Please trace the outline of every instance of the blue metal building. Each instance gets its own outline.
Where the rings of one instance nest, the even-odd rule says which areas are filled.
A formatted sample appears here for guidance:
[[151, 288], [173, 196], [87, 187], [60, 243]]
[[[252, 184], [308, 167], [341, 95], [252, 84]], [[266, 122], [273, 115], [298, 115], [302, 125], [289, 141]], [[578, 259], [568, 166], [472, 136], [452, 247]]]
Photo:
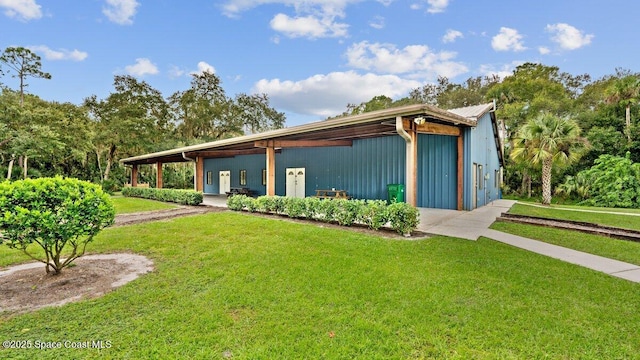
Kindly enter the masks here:
[[122, 161], [135, 167], [139, 164], [156, 163], [161, 170], [163, 162], [194, 161], [196, 169], [195, 188], [207, 194], [225, 194], [231, 188], [245, 188], [257, 195], [274, 195], [304, 197], [313, 196], [321, 189], [339, 189], [348, 192], [350, 197], [360, 199], [387, 199], [387, 185], [402, 184], [406, 187], [406, 201], [420, 207], [469, 210], [486, 204], [500, 197], [499, 190], [502, 160], [502, 151], [493, 104], [475, 106], [447, 111], [424, 105], [417, 105], [385, 110], [251, 135], [130, 158]]

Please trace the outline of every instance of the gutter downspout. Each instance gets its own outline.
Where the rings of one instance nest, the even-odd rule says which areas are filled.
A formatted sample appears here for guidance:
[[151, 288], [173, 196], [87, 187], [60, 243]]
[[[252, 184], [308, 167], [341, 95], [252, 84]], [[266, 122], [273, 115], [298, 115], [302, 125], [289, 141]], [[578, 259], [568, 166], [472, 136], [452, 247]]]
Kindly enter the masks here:
[[196, 174], [197, 170], [196, 168], [197, 164], [197, 160], [192, 158], [187, 157], [185, 154], [185, 152], [182, 152], [181, 154], [183, 158], [184, 159], [191, 162], [194, 162], [194, 173], [193, 186], [195, 190], [197, 186]]
[[406, 144], [405, 178], [406, 186], [406, 202], [416, 207], [416, 196], [415, 192], [416, 186], [416, 174], [414, 170], [416, 162], [414, 150], [415, 146], [413, 138], [409, 133], [404, 130], [403, 121], [402, 116], [396, 116], [396, 132], [405, 140]]

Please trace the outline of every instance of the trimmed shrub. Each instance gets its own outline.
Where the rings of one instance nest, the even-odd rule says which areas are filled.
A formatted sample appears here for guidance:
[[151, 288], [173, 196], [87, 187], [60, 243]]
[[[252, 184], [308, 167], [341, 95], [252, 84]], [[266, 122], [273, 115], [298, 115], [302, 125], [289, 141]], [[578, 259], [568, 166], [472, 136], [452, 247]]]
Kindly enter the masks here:
[[237, 211], [243, 210], [244, 206], [244, 201], [247, 196], [245, 195], [235, 195], [227, 198], [227, 204], [228, 208], [232, 210]]
[[322, 200], [318, 198], [310, 197], [312, 198], [306, 198], [305, 201], [305, 216], [310, 219], [316, 219], [317, 216], [320, 209], [320, 204]]
[[328, 200], [336, 203], [336, 210], [334, 213], [334, 219], [341, 225], [346, 226], [350, 226], [358, 219], [361, 209], [364, 205], [364, 200], [358, 200], [335, 199], [333, 200]]
[[377, 230], [384, 226], [388, 221], [387, 201], [382, 200], [368, 200], [365, 205], [360, 208], [360, 213], [357, 220], [368, 226], [370, 229]]
[[195, 206], [201, 204], [203, 201], [203, 195], [201, 192], [192, 190], [172, 189], [141, 188], [136, 187], [126, 187], [121, 190], [124, 197], [136, 197], [167, 202], [171, 202], [186, 205], [190, 205]]
[[273, 205], [272, 204], [273, 202], [269, 196], [261, 196], [255, 199], [256, 212], [257, 211], [263, 213], [267, 213], [272, 212]]
[[[112, 224], [115, 217], [115, 209], [109, 197], [98, 185], [75, 179], [57, 177], [24, 180], [0, 183], [0, 244], [4, 243], [10, 248], [20, 250], [31, 258], [45, 264], [46, 273], [58, 274], [76, 259], [84, 254], [87, 245], [101, 229]], [[38, 244], [45, 252], [46, 259], [38, 258], [26, 249], [33, 243]], [[64, 251], [66, 258], [61, 258]]]
[[242, 204], [245, 209], [250, 212], [255, 212], [257, 209], [256, 199], [252, 198], [254, 197], [244, 196], [244, 198], [242, 200]]
[[411, 231], [415, 230], [419, 222], [419, 211], [414, 207], [405, 203], [393, 203], [387, 207], [388, 214], [388, 218], [391, 224], [392, 229], [401, 234], [406, 235], [404, 236], [410, 235]]
[[407, 235], [417, 228], [419, 220], [419, 213], [417, 209], [405, 203], [398, 203], [387, 206], [386, 200], [372, 200], [320, 199], [312, 197], [308, 198], [290, 198], [278, 196], [261, 196], [256, 199], [241, 195], [236, 195], [227, 199], [227, 205], [229, 209], [238, 211], [245, 210], [252, 212], [256, 211], [266, 213], [284, 214], [292, 218], [304, 218], [327, 222], [335, 222], [344, 226], [349, 226], [355, 223], [361, 223], [374, 230], [378, 230], [390, 222], [392, 229], [401, 234]]
[[322, 200], [318, 206], [318, 217], [321, 221], [329, 223], [329, 222], [336, 221], [335, 215], [338, 210], [338, 203], [331, 200]]
[[287, 215], [292, 218], [301, 218], [305, 216], [305, 211], [306, 207], [305, 203], [305, 199], [301, 198], [285, 198], [285, 203], [284, 210]]

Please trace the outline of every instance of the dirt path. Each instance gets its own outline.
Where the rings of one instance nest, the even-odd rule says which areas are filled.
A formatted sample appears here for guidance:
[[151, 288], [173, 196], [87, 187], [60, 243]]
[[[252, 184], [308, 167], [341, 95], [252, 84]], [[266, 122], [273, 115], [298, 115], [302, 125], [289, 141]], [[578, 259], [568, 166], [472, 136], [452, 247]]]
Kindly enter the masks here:
[[165, 210], [140, 212], [127, 214], [121, 214], [116, 216], [114, 226], [120, 226], [129, 225], [146, 222], [160, 220], [168, 219], [185, 216], [201, 214], [212, 212], [217, 212], [224, 211], [227, 209], [208, 206], [181, 206], [177, 208]]

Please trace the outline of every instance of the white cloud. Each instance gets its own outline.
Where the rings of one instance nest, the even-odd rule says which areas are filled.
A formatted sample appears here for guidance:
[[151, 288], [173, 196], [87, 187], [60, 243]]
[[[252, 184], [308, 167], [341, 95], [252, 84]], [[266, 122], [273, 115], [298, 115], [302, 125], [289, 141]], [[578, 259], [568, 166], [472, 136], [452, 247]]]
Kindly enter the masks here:
[[406, 79], [393, 75], [359, 74], [354, 71], [346, 72], [333, 72], [326, 75], [317, 75], [298, 81], [282, 81], [278, 79], [262, 79], [254, 85], [253, 91], [257, 93], [267, 93], [271, 103], [277, 108], [301, 114], [314, 115], [324, 117], [333, 116], [341, 113], [345, 110], [348, 103], [360, 103], [366, 101], [378, 95], [384, 95], [394, 98], [404, 96], [412, 89], [422, 86], [422, 83], [414, 80]]
[[437, 13], [444, 12], [448, 6], [449, 4], [449, 0], [427, 0], [429, 7], [426, 12], [433, 13]]
[[494, 50], [499, 51], [522, 51], [527, 49], [524, 47], [522, 39], [524, 37], [515, 29], [505, 27], [501, 27], [499, 34], [495, 35], [492, 40], [492, 46]]
[[271, 4], [278, 4], [293, 7], [297, 13], [319, 13], [339, 16], [344, 17], [344, 10], [349, 4], [361, 2], [362, 0], [281, 0], [228, 0], [222, 6], [223, 13], [229, 17], [236, 17], [243, 12], [259, 6]]
[[240, 13], [262, 5], [271, 4], [281, 4], [294, 9], [295, 15], [293, 16], [282, 13], [275, 15], [269, 23], [272, 29], [292, 38], [299, 37], [317, 38], [324, 37], [344, 37], [348, 35], [348, 24], [342, 23], [336, 20], [345, 17], [345, 9], [349, 4], [359, 2], [363, 0], [306, 0], [302, 1], [298, 0], [229, 0], [221, 6], [224, 14], [229, 17], [238, 17]]
[[539, 53], [543, 55], [549, 54], [551, 52], [549, 48], [542, 46], [541, 45], [538, 49]]
[[345, 53], [350, 67], [383, 73], [398, 74], [404, 74], [416, 78], [437, 78], [437, 76], [445, 76], [449, 78], [465, 73], [469, 70], [463, 63], [453, 61], [457, 53], [443, 51], [438, 53], [434, 52], [425, 45], [410, 45], [400, 50], [391, 44], [369, 43], [365, 41], [353, 44]]
[[199, 61], [197, 65], [198, 70], [196, 71], [191, 72], [191, 74], [202, 74], [206, 72], [213, 74], [215, 74], [215, 68], [211, 65], [203, 61]]
[[331, 17], [318, 18], [312, 15], [301, 17], [296, 17], [292, 18], [287, 15], [280, 13], [271, 20], [270, 25], [273, 30], [280, 32], [291, 38], [302, 37], [312, 38], [331, 37], [342, 37], [347, 35], [348, 24], [334, 22]]
[[441, 40], [445, 43], [449, 43], [454, 42], [459, 38], [463, 38], [464, 37], [462, 32], [456, 30], [450, 29], [449, 28]]
[[72, 50], [63, 49], [55, 50], [51, 49], [47, 46], [43, 45], [39, 45], [37, 46], [29, 46], [28, 48], [33, 51], [37, 53], [42, 53], [45, 59], [50, 60], [62, 60], [83, 61], [88, 57], [88, 53], [76, 49]]
[[42, 18], [41, 6], [37, 4], [35, 0], [0, 0], [0, 8], [4, 8], [4, 14], [11, 18], [17, 18], [24, 21]]
[[135, 65], [129, 65], [125, 66], [125, 71], [129, 74], [135, 76], [139, 76], [141, 77], [148, 74], [153, 75], [158, 74], [158, 69], [156, 65], [151, 62], [148, 58], [137, 58]]
[[380, 3], [384, 6], [388, 6], [396, 0], [378, 0], [376, 1]]
[[129, 25], [133, 23], [132, 17], [136, 14], [137, 8], [140, 4], [135, 0], [106, 0], [106, 7], [103, 7], [103, 14], [111, 21], [121, 25]]
[[516, 67], [525, 63], [524, 61], [513, 61], [510, 63], [501, 65], [497, 67], [491, 64], [484, 64], [480, 66], [479, 71], [482, 74], [486, 76], [498, 75], [502, 81], [505, 77], [513, 75], [513, 71], [517, 68]]
[[169, 71], [169, 77], [172, 79], [178, 78], [186, 74], [186, 71], [183, 69], [177, 66], [173, 65]]
[[553, 34], [551, 40], [557, 43], [563, 50], [574, 50], [590, 44], [594, 36], [591, 34], [585, 34], [580, 30], [572, 26], [565, 23], [559, 23], [546, 26], [546, 31]]
[[371, 21], [370, 19], [369, 26], [371, 26], [372, 28], [379, 29], [383, 29], [385, 26], [385, 18], [381, 16], [375, 16]]

